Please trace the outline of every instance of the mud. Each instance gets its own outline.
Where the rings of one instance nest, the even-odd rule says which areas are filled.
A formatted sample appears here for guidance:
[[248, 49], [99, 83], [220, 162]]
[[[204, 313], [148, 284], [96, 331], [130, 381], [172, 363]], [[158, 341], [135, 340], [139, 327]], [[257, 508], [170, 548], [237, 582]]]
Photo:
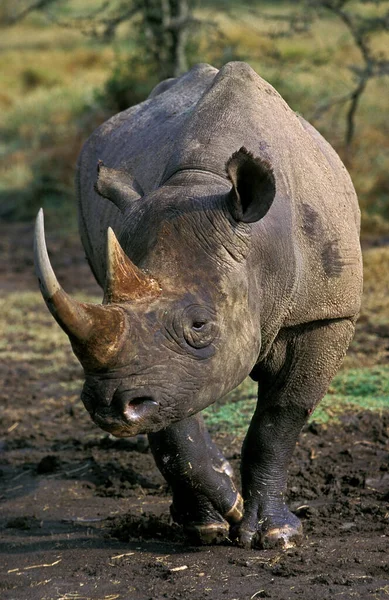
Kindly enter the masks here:
[[[170, 493], [155, 466], [145, 437], [117, 440], [98, 430], [91, 422], [73, 389], [66, 388], [52, 376], [40, 377], [22, 357], [2, 361], [0, 373], [2, 377], [1, 402], [4, 409], [0, 422], [0, 506], [0, 597], [5, 600], [153, 600], [172, 599], [253, 600], [257, 598], [320, 600], [345, 599], [385, 599], [389, 597], [389, 412], [345, 414], [337, 424], [321, 425], [313, 421], [304, 429], [294, 456], [289, 477], [289, 502], [304, 523], [305, 541], [301, 547], [284, 551], [245, 551], [228, 544], [212, 547], [193, 547], [178, 526], [171, 523], [169, 515]], [[1, 292], [36, 290], [30, 258], [31, 227], [1, 228]], [[98, 293], [75, 236], [55, 242], [53, 260], [61, 280], [69, 291], [81, 290]], [[219, 430], [214, 436], [238, 475], [241, 440], [224, 435]], [[63, 375], [65, 381], [75, 381], [81, 376], [77, 367], [70, 367]], [[388, 339], [381, 331], [374, 343], [388, 345]]]

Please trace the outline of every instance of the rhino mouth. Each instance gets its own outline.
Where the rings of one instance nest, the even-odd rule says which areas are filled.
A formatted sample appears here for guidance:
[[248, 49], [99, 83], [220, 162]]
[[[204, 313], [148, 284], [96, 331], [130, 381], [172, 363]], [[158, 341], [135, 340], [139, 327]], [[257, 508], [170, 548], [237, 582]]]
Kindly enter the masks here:
[[123, 423], [117, 423], [107, 421], [97, 417], [92, 417], [92, 419], [96, 425], [97, 425], [103, 430], [119, 438], [126, 437], [131, 437], [140, 433], [144, 431], [138, 431], [138, 428], [131, 427]]

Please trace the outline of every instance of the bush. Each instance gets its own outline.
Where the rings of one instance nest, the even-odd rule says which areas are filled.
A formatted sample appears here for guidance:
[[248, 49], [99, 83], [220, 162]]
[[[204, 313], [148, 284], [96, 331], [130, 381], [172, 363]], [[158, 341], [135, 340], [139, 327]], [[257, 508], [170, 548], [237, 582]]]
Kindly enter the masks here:
[[96, 93], [96, 99], [103, 109], [111, 111], [114, 113], [122, 111], [145, 100], [153, 88], [158, 82], [156, 75], [152, 73], [152, 69], [150, 65], [142, 63], [136, 57], [128, 57], [125, 59], [121, 59], [116, 63], [101, 92]]
[[1, 178], [0, 191], [0, 216], [12, 220], [31, 220], [41, 206], [45, 208], [49, 219], [54, 218], [63, 226], [75, 221], [74, 186], [74, 173], [76, 160], [84, 140], [106, 116], [93, 101], [93, 88], [79, 87], [72, 90], [58, 86], [48, 89], [40, 86], [25, 99], [16, 102], [1, 125], [1, 136], [5, 140], [3, 160], [4, 174]]

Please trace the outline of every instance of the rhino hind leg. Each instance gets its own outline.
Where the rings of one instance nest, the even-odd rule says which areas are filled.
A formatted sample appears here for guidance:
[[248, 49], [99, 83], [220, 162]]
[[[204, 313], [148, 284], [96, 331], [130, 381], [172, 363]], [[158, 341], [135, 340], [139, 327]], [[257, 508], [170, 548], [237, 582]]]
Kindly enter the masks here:
[[231, 538], [238, 545], [245, 548], [256, 547], [260, 548], [279, 547], [287, 548], [299, 544], [303, 538], [301, 522], [288, 508], [285, 497], [288, 466], [300, 431], [314, 408], [324, 395], [345, 354], [354, 332], [354, 321], [350, 319], [329, 320], [288, 329], [280, 333], [265, 363], [260, 366], [255, 376], [260, 381], [258, 404], [243, 446], [241, 471], [244, 503], [244, 515], [241, 522], [232, 527]]
[[150, 446], [159, 469], [173, 490], [173, 501], [171, 512], [173, 519], [182, 526], [193, 542], [204, 544], [213, 544], [223, 542], [228, 538], [230, 525], [239, 521], [242, 516], [242, 499], [233, 482], [231, 467], [211, 439], [205, 426], [201, 415], [197, 415], [172, 425], [157, 433], [149, 434]]

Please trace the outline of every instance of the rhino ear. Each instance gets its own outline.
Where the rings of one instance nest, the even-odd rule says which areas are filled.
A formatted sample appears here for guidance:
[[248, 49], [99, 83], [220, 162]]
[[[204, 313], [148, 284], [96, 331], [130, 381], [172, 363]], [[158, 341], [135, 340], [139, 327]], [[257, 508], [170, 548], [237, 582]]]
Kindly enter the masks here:
[[121, 212], [125, 212], [132, 200], [139, 198], [141, 194], [137, 192], [137, 185], [133, 178], [126, 172], [106, 167], [102, 161], [98, 161], [97, 168], [98, 177], [94, 187], [96, 192], [102, 197], [108, 199], [117, 206]]
[[276, 191], [275, 178], [271, 165], [266, 161], [260, 158], [256, 158], [242, 146], [239, 151], [235, 152], [228, 161], [226, 165], [226, 170], [233, 187], [230, 192], [228, 198], [228, 207], [233, 217], [237, 221], [242, 221], [247, 223], [256, 222], [265, 216], [269, 209], [275, 197]]

